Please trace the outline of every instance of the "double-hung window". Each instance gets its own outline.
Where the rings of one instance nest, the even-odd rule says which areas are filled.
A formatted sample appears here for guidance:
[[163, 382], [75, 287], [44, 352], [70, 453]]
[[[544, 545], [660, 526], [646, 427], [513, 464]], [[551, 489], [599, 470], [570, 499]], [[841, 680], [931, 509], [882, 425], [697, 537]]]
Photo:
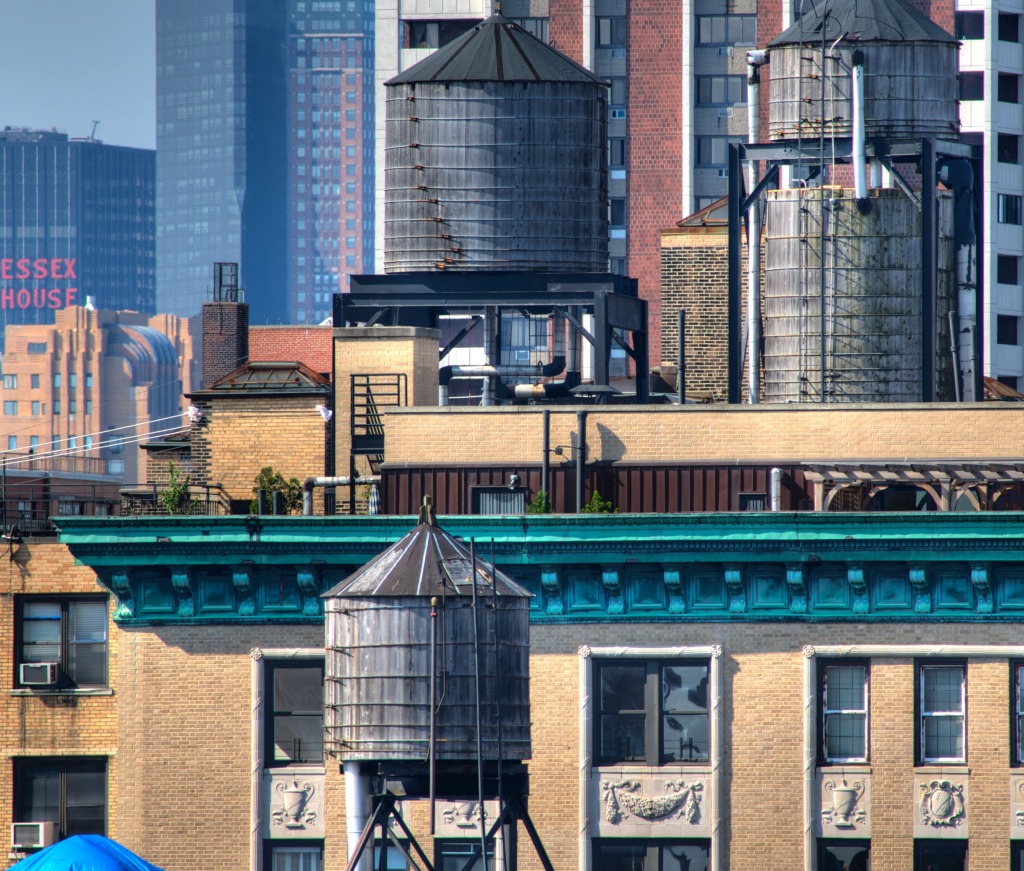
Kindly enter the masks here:
[[266, 668], [267, 730], [266, 767], [273, 767], [297, 764], [318, 765], [323, 764], [323, 686], [324, 672], [323, 661], [318, 659], [300, 659], [285, 661], [269, 661]]
[[1013, 665], [1013, 724], [1015, 733], [1013, 765], [1024, 766], [1024, 685], [1024, 663], [1018, 662]]
[[868, 761], [868, 664], [864, 662], [840, 661], [823, 661], [821, 667], [821, 761], [827, 764], [836, 764]]
[[[57, 667], [56, 688], [103, 687], [107, 685], [107, 635], [108, 603], [105, 597], [26, 598], [19, 601], [19, 616], [18, 665], [52, 663]], [[16, 675], [19, 685], [38, 685], [35, 678], [29, 683], [23, 683], [20, 667]]]
[[84, 834], [106, 834], [107, 780], [105, 758], [78, 758], [66, 757], [54, 758], [35, 757], [14, 760], [14, 822], [55, 822], [62, 837]]
[[965, 724], [966, 704], [965, 681], [965, 666], [961, 664], [921, 664], [918, 669], [920, 734], [919, 739], [919, 762], [924, 763], [966, 762]]
[[710, 868], [709, 845], [707, 841], [669, 841], [653, 839], [647, 841], [611, 838], [594, 840], [594, 867], [606, 871], [706, 871]]
[[709, 758], [710, 731], [708, 694], [709, 662], [701, 659], [659, 660], [625, 660], [595, 661], [596, 735], [595, 739], [596, 763], [600, 765], [631, 763], [658, 765], [673, 763], [706, 762]]

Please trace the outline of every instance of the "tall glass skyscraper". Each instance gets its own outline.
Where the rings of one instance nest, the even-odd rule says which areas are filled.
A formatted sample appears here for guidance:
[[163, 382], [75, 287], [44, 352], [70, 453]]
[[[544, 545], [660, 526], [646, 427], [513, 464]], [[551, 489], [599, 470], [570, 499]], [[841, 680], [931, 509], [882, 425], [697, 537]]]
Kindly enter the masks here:
[[197, 312], [208, 295], [214, 261], [238, 261], [252, 323], [317, 323], [331, 314], [331, 294], [347, 288], [347, 274], [372, 271], [373, 223], [373, 87], [373, 0], [157, 0], [157, 145], [158, 299], [160, 310], [185, 315]]
[[330, 316], [332, 293], [348, 290], [348, 275], [373, 271], [374, 148], [373, 67], [373, 0], [287, 0], [289, 29], [289, 161], [288, 165], [289, 281], [290, 318], [297, 323], [318, 322]]
[[284, 0], [157, 0], [157, 304], [160, 311], [189, 316], [198, 313], [211, 288], [214, 261], [238, 262], [252, 324], [286, 322], [286, 238], [287, 104]]
[[69, 139], [66, 134], [17, 128], [0, 129], [0, 342], [5, 324], [53, 324], [55, 311], [71, 305], [84, 305], [91, 296], [98, 308], [155, 312], [155, 266], [154, 153], [149, 150], [108, 145], [93, 139]]

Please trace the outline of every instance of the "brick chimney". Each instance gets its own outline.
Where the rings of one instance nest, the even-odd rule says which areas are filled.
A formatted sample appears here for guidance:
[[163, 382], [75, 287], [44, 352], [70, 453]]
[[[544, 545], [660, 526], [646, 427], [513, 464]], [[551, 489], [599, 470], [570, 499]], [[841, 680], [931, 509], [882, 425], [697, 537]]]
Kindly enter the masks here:
[[214, 383], [248, 361], [249, 306], [242, 299], [238, 281], [238, 263], [214, 263], [213, 299], [203, 305], [203, 388], [207, 389]]

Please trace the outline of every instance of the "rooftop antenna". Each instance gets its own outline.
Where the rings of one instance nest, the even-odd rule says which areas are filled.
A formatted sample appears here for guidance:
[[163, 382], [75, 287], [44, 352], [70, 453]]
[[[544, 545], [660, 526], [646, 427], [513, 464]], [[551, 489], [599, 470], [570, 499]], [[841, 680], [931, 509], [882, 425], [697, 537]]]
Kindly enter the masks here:
[[100, 122], [99, 120], [93, 120], [93, 125], [91, 133], [89, 137], [89, 141], [96, 141], [96, 131]]

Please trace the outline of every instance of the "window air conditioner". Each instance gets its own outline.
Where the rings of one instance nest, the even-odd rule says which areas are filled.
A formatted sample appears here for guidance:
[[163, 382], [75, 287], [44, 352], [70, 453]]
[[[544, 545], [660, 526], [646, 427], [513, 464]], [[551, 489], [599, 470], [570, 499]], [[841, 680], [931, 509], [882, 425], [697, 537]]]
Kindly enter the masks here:
[[719, 56], [732, 57], [734, 56], [734, 47], [730, 46], [723, 46], [719, 48]]
[[730, 176], [727, 168], [719, 168], [717, 173], [719, 179], [726, 179]]
[[732, 118], [734, 115], [734, 111], [733, 107], [723, 107], [718, 109], [718, 118]]
[[58, 675], [58, 664], [54, 662], [40, 662], [38, 663], [24, 663], [20, 664], [19, 674], [20, 682], [23, 686], [52, 686], [57, 683]]
[[55, 843], [57, 839], [57, 824], [53, 822], [16, 822], [11, 825], [12, 841], [12, 847], [16, 849], [34, 849], [47, 847]]

